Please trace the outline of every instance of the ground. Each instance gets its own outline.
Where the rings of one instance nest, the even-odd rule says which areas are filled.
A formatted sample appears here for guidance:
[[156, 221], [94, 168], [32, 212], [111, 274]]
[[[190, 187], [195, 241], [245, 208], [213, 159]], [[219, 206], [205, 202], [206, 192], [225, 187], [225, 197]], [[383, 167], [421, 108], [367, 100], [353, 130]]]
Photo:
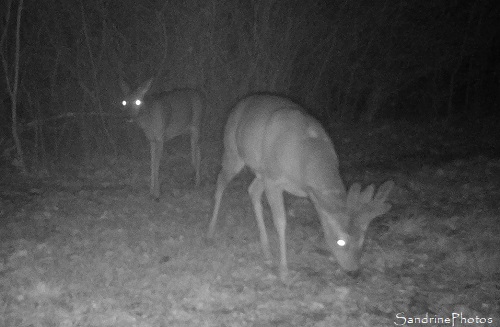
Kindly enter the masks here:
[[203, 142], [203, 184], [195, 189], [185, 139], [175, 140], [168, 146], [161, 168], [162, 196], [157, 203], [148, 195], [149, 172], [148, 151], [143, 150], [144, 159], [137, 160], [126, 157], [110, 157], [92, 161], [84, 167], [76, 164], [55, 170], [49, 177], [19, 176], [8, 167], [3, 168], [0, 187], [0, 326], [357, 326], [452, 326], [452, 321], [440, 323], [438, 319], [454, 319], [454, 326], [500, 326], [500, 164], [497, 138], [478, 126], [455, 128], [439, 124], [381, 123], [376, 125], [334, 126], [333, 137], [341, 163], [341, 173], [347, 185], [357, 181], [366, 185], [392, 179], [397, 184], [389, 199], [393, 209], [370, 225], [362, 261], [363, 271], [359, 278], [348, 277], [327, 250], [316, 213], [307, 199], [286, 196], [288, 220], [287, 239], [291, 280], [286, 285], [277, 278], [277, 238], [267, 205], [264, 211], [274, 257], [272, 265], [265, 262], [259, 243], [258, 232], [247, 191], [252, 175], [247, 171], [233, 181], [225, 192], [214, 241], [205, 238], [212, 210], [214, 186], [220, 163], [221, 147], [217, 140]]

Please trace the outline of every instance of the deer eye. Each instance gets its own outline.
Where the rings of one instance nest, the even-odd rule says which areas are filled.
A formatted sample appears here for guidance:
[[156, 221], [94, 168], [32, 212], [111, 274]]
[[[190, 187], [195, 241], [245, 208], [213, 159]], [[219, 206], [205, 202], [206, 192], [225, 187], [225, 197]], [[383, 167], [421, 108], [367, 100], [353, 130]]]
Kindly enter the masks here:
[[346, 241], [342, 239], [338, 239], [340, 240], [337, 240], [337, 245], [341, 246], [339, 247], [344, 247], [346, 245]]
[[142, 101], [138, 99], [136, 101], [135, 99], [135, 104], [136, 106], [140, 106], [142, 103]]
[[126, 106], [127, 105], [127, 101], [123, 100], [122, 103], [123, 106]]

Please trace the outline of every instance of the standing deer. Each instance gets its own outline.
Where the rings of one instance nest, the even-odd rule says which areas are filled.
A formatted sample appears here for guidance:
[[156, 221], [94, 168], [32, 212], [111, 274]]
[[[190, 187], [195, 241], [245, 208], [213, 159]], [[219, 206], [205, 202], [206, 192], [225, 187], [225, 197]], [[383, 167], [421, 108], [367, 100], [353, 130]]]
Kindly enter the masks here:
[[159, 168], [165, 142], [179, 135], [190, 134], [191, 158], [192, 164], [195, 169], [195, 182], [198, 187], [200, 183], [200, 163], [201, 159], [199, 141], [201, 116], [205, 106], [205, 98], [201, 92], [191, 89], [180, 89], [152, 94], [147, 94], [154, 80], [150, 79], [131, 93], [129, 86], [121, 79], [120, 85], [125, 96], [122, 105], [127, 114], [141, 127], [150, 143], [151, 161], [151, 176], [150, 193], [158, 201], [160, 193]]
[[264, 191], [271, 209], [273, 220], [279, 236], [280, 260], [279, 272], [282, 282], [287, 281], [288, 275], [285, 238], [286, 218], [283, 196], [283, 190], [297, 196], [310, 198], [319, 216], [327, 244], [344, 270], [355, 276], [359, 270], [363, 243], [368, 226], [373, 219], [388, 212], [392, 206], [385, 202], [394, 185], [392, 181], [385, 182], [374, 196], [374, 186], [370, 185], [362, 192], [359, 184], [353, 184], [347, 192], [339, 173], [339, 161], [332, 142], [318, 121], [306, 114], [300, 106], [285, 98], [271, 95], [252, 95], [240, 101], [229, 116], [224, 135], [224, 151], [221, 170], [217, 180], [214, 208], [207, 237], [213, 238], [218, 214], [223, 193], [227, 185], [246, 165], [254, 172], [255, 178], [248, 189], [259, 229], [262, 249], [267, 260], [272, 260], [263, 215], [261, 199]]

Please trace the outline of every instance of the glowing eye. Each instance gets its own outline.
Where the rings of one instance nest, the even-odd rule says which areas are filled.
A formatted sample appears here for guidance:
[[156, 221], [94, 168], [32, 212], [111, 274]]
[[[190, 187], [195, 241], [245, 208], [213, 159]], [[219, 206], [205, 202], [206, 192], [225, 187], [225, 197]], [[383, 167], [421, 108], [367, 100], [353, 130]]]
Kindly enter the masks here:
[[123, 100], [125, 101], [122, 101], [122, 105], [125, 106], [127, 105], [127, 101]]
[[135, 104], [136, 106], [140, 106], [142, 103], [142, 101], [138, 99], [136, 101], [135, 99]]
[[338, 245], [342, 247], [346, 245], [346, 243], [343, 239], [339, 239], [337, 242]]

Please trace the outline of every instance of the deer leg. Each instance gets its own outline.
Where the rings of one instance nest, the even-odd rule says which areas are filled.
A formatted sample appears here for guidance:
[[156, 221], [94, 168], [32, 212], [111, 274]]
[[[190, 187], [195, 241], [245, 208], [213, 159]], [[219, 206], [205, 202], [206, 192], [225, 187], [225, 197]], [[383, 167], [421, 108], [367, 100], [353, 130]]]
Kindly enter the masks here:
[[214, 208], [207, 236], [208, 238], [212, 238], [215, 230], [215, 227], [223, 193], [229, 182], [233, 179], [235, 175], [239, 173], [244, 166], [243, 160], [237, 155], [233, 153], [227, 153], [227, 150], [224, 154], [222, 164], [222, 168], [218, 176], [216, 190], [214, 198], [215, 202]]
[[160, 163], [163, 151], [163, 141], [152, 140], [154, 141], [150, 141], [151, 149], [151, 181], [150, 192], [157, 201], [160, 195], [160, 188], [159, 173]]
[[279, 269], [280, 279], [284, 282], [286, 282], [288, 278], [287, 257], [286, 252], [286, 241], [285, 237], [286, 223], [286, 214], [284, 205], [283, 192], [281, 188], [276, 186], [266, 182], [265, 188], [266, 194], [272, 213], [273, 221], [276, 229], [278, 233], [279, 240], [280, 254], [280, 265]]
[[199, 140], [199, 129], [195, 127], [196, 128], [192, 128], [191, 133], [191, 156], [192, 164], [195, 170], [195, 185], [199, 187], [201, 180], [200, 172], [201, 158]]
[[270, 252], [268, 239], [265, 224], [263, 218], [262, 196], [264, 189], [264, 183], [260, 177], [256, 176], [251, 184], [248, 189], [248, 191], [252, 201], [254, 212], [257, 222], [259, 230], [260, 238], [262, 249], [267, 261], [273, 260]]

